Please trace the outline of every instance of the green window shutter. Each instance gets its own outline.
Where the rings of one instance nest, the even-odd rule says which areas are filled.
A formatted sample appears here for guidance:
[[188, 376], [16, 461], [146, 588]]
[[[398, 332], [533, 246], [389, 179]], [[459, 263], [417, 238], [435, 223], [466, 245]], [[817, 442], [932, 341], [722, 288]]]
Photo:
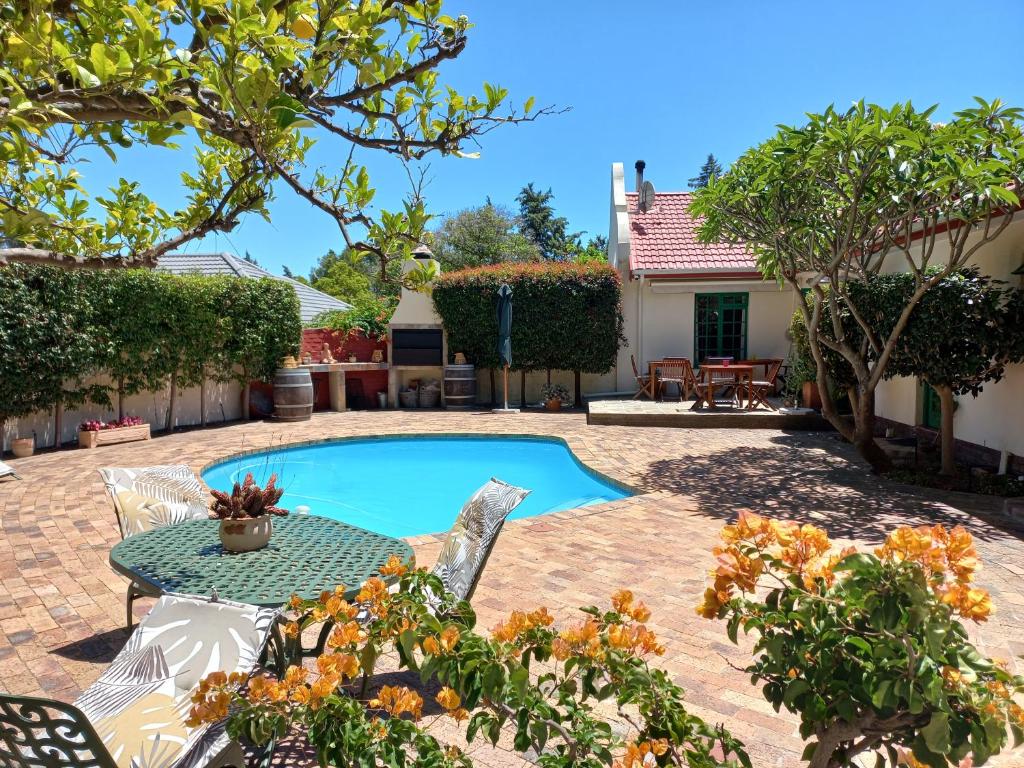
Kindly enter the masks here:
[[922, 424], [926, 427], [936, 429], [940, 429], [941, 425], [941, 400], [935, 390], [926, 382], [922, 382], [923, 393]]
[[745, 293], [697, 293], [695, 297], [695, 318], [694, 363], [698, 364], [709, 356], [718, 357], [730, 356], [736, 359], [745, 359], [747, 355], [747, 334], [749, 295]]

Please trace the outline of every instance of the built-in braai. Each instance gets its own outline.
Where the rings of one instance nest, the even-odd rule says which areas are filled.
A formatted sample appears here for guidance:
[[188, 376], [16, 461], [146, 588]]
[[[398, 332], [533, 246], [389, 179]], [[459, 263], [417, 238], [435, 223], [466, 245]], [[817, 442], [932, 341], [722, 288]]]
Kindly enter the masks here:
[[393, 365], [400, 366], [443, 366], [443, 333], [440, 328], [432, 329], [406, 329], [392, 328], [391, 360]]

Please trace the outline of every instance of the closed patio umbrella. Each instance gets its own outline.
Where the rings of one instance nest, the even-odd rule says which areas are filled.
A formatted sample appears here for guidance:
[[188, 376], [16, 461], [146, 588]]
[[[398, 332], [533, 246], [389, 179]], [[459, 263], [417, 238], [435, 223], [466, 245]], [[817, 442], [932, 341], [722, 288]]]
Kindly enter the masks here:
[[504, 402], [504, 411], [509, 413], [508, 400], [508, 372], [512, 361], [511, 338], [512, 316], [512, 301], [513, 295], [512, 290], [508, 284], [503, 284], [498, 292], [497, 312], [498, 326], [498, 332], [497, 351], [500, 362], [503, 368]]

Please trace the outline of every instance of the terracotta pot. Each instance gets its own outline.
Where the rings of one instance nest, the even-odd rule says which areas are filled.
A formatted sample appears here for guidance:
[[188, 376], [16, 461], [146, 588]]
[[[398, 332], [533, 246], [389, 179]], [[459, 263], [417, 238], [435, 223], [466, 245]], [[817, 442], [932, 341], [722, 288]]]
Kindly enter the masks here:
[[222, 519], [220, 523], [219, 536], [224, 549], [231, 552], [244, 552], [256, 550], [266, 547], [270, 540], [273, 530], [272, 515], [265, 515], [257, 518], [229, 519]]
[[818, 384], [814, 381], [806, 381], [802, 384], [801, 397], [801, 402], [803, 407], [816, 410], [820, 410], [822, 406]]
[[16, 458], [23, 458], [31, 456], [34, 452], [34, 437], [20, 437], [12, 440], [11, 445], [11, 451]]
[[550, 411], [560, 411], [562, 406], [562, 401], [558, 398], [552, 398], [545, 403], [546, 409]]

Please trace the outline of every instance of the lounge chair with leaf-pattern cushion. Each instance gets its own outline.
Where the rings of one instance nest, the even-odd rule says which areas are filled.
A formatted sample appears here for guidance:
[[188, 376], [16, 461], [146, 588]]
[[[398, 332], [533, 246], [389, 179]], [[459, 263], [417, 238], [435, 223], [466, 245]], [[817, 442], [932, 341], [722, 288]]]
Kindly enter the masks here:
[[[150, 467], [122, 468], [112, 467], [98, 469], [113, 504], [122, 540], [156, 528], [196, 519], [208, 518], [205, 494], [198, 480], [187, 465], [159, 465]], [[132, 606], [137, 597], [160, 595], [149, 586], [133, 581], [128, 588], [126, 601], [127, 625], [130, 629], [133, 623]]]
[[249, 674], [255, 670], [279, 612], [238, 603], [168, 594], [160, 598], [101, 677], [72, 705], [49, 700], [0, 694], [0, 765], [30, 768], [190, 768], [225, 766], [245, 767], [240, 746], [229, 739], [222, 723], [191, 728], [187, 724], [192, 695], [203, 677], [217, 670]]
[[485, 484], [465, 503], [447, 537], [433, 570], [440, 578], [448, 591], [460, 599], [470, 600], [498, 535], [507, 517], [526, 497], [530, 491], [493, 478]]

